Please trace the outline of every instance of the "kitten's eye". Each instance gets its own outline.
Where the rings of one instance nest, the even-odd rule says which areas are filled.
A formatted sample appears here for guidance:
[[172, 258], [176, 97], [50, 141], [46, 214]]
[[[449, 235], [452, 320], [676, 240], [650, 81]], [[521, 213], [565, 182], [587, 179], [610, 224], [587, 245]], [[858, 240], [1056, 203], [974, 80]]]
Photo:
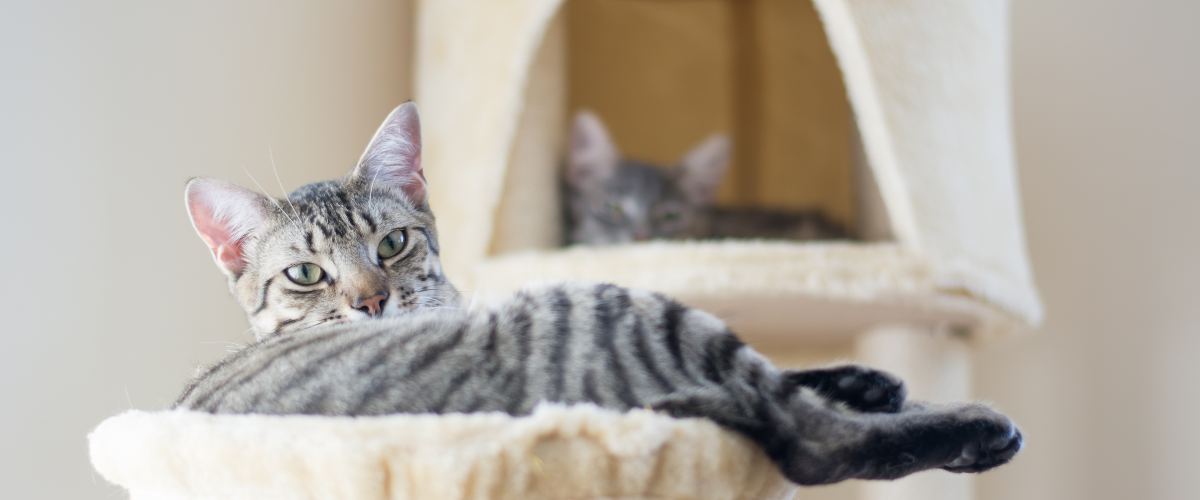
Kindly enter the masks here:
[[610, 202], [606, 203], [605, 210], [607, 214], [611, 217], [616, 218], [621, 218], [624, 214], [623, 207], [619, 204]]
[[304, 263], [287, 268], [285, 271], [286, 276], [292, 281], [301, 285], [310, 285], [318, 283], [324, 275], [323, 269], [314, 264], [308, 263]]
[[663, 214], [664, 220], [668, 222], [674, 222], [680, 219], [681, 213], [677, 211], [671, 210], [673, 211], [668, 211]]
[[404, 249], [406, 242], [406, 234], [404, 229], [398, 229], [388, 234], [380, 243], [378, 249], [378, 254], [381, 259], [386, 259], [394, 256]]

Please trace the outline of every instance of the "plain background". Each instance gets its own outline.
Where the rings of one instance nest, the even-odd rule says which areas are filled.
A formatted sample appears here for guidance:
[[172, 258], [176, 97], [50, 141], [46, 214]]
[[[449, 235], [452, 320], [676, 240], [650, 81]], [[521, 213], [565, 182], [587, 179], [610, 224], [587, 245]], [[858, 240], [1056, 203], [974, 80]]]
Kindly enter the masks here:
[[[211, 175], [253, 185], [247, 171], [269, 192], [278, 194], [271, 155], [286, 189], [344, 174], [381, 118], [410, 95], [408, 72], [410, 7], [405, 1], [164, 3], [66, 0], [0, 4], [0, 317], [0, 498], [109, 498], [123, 495], [90, 472], [84, 436], [99, 420], [130, 407], [155, 410], [167, 405], [197, 364], [214, 360], [233, 342], [247, 341], [246, 324], [203, 245], [191, 230], [182, 203], [182, 184], [191, 175]], [[1015, 127], [1026, 223], [1035, 273], [1048, 309], [1047, 321], [1036, 335], [993, 342], [977, 348], [976, 393], [1017, 418], [1029, 439], [1029, 447], [1010, 465], [980, 477], [980, 499], [1189, 499], [1200, 493], [1200, 312], [1200, 29], [1200, 3], [1190, 0], [1012, 0]]]

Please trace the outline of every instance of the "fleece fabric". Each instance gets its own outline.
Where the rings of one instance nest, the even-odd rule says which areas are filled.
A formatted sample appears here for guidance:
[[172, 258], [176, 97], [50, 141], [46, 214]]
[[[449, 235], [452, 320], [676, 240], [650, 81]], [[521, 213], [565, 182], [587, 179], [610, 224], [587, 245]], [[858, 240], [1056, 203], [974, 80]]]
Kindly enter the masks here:
[[104, 478], [129, 490], [132, 500], [570, 500], [597, 499], [746, 500], [791, 498], [795, 489], [756, 446], [741, 436], [701, 419], [673, 419], [651, 411], [637, 410], [622, 414], [590, 405], [566, 406], [545, 404], [528, 417], [513, 417], [503, 413], [366, 417], [219, 415], [186, 411], [147, 412], [134, 410], [106, 419], [89, 436], [91, 462]]

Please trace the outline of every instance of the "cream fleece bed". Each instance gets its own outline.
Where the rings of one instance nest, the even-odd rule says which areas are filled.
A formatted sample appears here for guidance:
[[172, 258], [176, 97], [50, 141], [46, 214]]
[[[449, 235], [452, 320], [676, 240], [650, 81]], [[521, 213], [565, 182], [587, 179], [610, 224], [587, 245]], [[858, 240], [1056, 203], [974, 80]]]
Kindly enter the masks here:
[[529, 417], [514, 417], [504, 414], [402, 415], [364, 418], [303, 416], [219, 415], [187, 411], [149, 412], [134, 410], [106, 419], [88, 436], [92, 465], [108, 480], [129, 490], [131, 500], [343, 499], [348, 500], [420, 499], [454, 500], [463, 499], [645, 499], [714, 500], [791, 498], [797, 488], [781, 476], [771, 461], [749, 440], [702, 419], [675, 419], [640, 409], [624, 414], [590, 405], [570, 406], [543, 404]]

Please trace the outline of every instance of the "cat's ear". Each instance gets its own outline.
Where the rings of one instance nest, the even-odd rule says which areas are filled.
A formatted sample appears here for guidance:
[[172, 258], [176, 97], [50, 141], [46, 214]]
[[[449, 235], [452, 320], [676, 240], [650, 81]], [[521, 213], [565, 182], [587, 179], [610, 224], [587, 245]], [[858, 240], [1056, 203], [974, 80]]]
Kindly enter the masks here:
[[686, 154], [680, 161], [678, 165], [679, 184], [693, 204], [710, 204], [714, 200], [718, 186], [729, 164], [731, 153], [731, 140], [727, 134], [717, 134], [710, 137]]
[[185, 189], [185, 201], [193, 226], [202, 239], [209, 245], [218, 266], [230, 276], [240, 275], [246, 267], [244, 248], [249, 236], [265, 223], [271, 203], [265, 196], [228, 181], [209, 178], [196, 178], [189, 181]]
[[427, 195], [426, 183], [422, 167], [422, 144], [419, 118], [415, 104], [407, 102], [392, 111], [377, 131], [361, 157], [352, 175], [369, 184], [371, 188], [380, 187], [400, 193], [416, 204], [424, 202]]
[[586, 190], [597, 183], [606, 180], [614, 174], [619, 162], [619, 152], [605, 127], [598, 117], [589, 111], [581, 111], [576, 115], [570, 136], [566, 178], [569, 185], [580, 190]]

